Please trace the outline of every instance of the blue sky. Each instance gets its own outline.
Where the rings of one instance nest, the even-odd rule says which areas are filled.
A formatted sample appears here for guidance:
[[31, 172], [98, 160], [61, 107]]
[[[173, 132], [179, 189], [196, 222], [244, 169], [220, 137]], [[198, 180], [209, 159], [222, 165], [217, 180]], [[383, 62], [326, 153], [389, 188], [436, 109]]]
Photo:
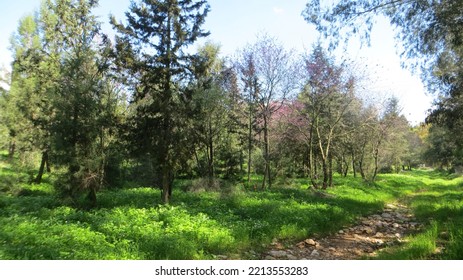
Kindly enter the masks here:
[[[265, 32], [272, 36], [276, 37], [288, 48], [293, 49], [297, 52], [309, 51], [313, 43], [317, 41], [318, 36], [314, 28], [305, 22], [301, 15], [307, 0], [209, 0], [211, 11], [206, 20], [205, 29], [211, 32], [210, 40], [222, 44], [222, 55], [229, 56], [234, 54], [236, 50], [255, 40], [257, 34]], [[339, 50], [335, 54], [355, 61], [370, 72], [373, 80], [369, 85], [378, 95], [377, 99], [384, 99], [392, 95], [396, 96], [400, 99], [404, 115], [414, 124], [424, 120], [425, 112], [430, 106], [432, 98], [425, 94], [424, 87], [417, 76], [412, 76], [409, 71], [400, 68], [400, 60], [396, 52], [392, 30], [385, 20], [379, 19], [377, 26], [373, 29], [371, 47], [361, 46], [355, 39], [349, 44], [347, 51]], [[41, 0], [0, 0], [0, 8], [2, 12], [0, 19], [0, 66], [8, 66], [11, 61], [11, 54], [8, 49], [10, 36], [16, 30], [18, 21], [21, 17], [38, 9]], [[124, 13], [128, 8], [130, 0], [100, 0], [100, 6], [95, 12], [103, 22], [108, 22], [108, 13], [112, 13], [119, 19], [124, 19]]]

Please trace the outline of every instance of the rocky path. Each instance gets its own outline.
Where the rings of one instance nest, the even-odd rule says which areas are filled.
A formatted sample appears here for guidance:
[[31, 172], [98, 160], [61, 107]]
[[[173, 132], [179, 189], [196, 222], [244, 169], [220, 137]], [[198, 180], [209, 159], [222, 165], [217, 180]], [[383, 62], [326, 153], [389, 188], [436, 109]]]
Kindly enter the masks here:
[[274, 259], [299, 260], [309, 259], [314, 260], [348, 260], [357, 259], [367, 256], [373, 256], [382, 248], [403, 242], [403, 238], [407, 235], [420, 229], [422, 225], [416, 222], [411, 212], [406, 206], [397, 203], [386, 205], [383, 212], [365, 217], [361, 218], [357, 225], [344, 229], [333, 235], [318, 239], [314, 238], [309, 238], [296, 244], [289, 248], [285, 247], [276, 240], [272, 244], [272, 248], [260, 257], [263, 259], [274, 260]]

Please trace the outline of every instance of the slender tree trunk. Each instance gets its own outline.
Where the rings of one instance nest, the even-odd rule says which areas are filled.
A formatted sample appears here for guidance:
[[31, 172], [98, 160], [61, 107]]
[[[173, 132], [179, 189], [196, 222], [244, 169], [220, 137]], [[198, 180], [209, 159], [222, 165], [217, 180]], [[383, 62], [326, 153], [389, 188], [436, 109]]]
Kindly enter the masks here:
[[332, 187], [333, 185], [333, 158], [331, 154], [331, 152], [328, 158], [328, 187]]
[[248, 132], [248, 152], [247, 171], [247, 178], [248, 184], [250, 183], [251, 165], [252, 147], [252, 110], [250, 105], [249, 114], [249, 118], [248, 123], [249, 127]]
[[374, 169], [372, 177], [372, 181], [375, 181], [377, 174], [379, 166], [378, 167], [379, 159], [378, 161], [379, 154], [379, 150], [377, 147], [374, 152]]
[[355, 179], [357, 176], [355, 162], [355, 157], [353, 151], [352, 154], [352, 163], [353, 175]]
[[16, 145], [14, 140], [11, 140], [9, 143], [8, 153], [8, 157], [9, 159], [13, 159], [15, 153]]
[[164, 204], [169, 204], [172, 192], [171, 177], [171, 160], [169, 155], [170, 147], [170, 143], [172, 143], [171, 137], [171, 118], [169, 110], [167, 110], [163, 113], [165, 113], [165, 118], [164, 118], [162, 142], [160, 145], [161, 147], [159, 152], [161, 156], [161, 162], [158, 163], [161, 165], [161, 176], [162, 186], [161, 199]]
[[167, 164], [165, 164], [162, 169], [162, 189], [161, 198], [163, 203], [165, 204], [169, 204], [170, 200], [171, 193], [169, 167], [168, 169]]
[[37, 184], [41, 184], [43, 174], [44, 172], [46, 166], [47, 172], [51, 172], [49, 170], [50, 168], [48, 162], [48, 150], [46, 150], [42, 152], [41, 164], [40, 165], [38, 173], [34, 181]]
[[242, 149], [240, 149], [240, 165], [239, 163], [240, 169], [240, 173], [242, 176], [244, 169], [243, 165], [244, 163], [244, 157], [243, 153], [244, 153]]
[[322, 161], [323, 179], [322, 189], [326, 190], [328, 186], [329, 180], [329, 170], [328, 165], [326, 159], [323, 159]]
[[366, 180], [366, 176], [363, 166], [363, 160], [359, 160], [359, 171], [361, 175], [362, 179]]
[[164, 117], [163, 133], [161, 146], [162, 152], [161, 172], [162, 174], [162, 186], [161, 199], [164, 204], [169, 204], [172, 192], [171, 179], [171, 166], [169, 154], [170, 145], [172, 141], [171, 121], [171, 110], [174, 110], [170, 105], [172, 94], [171, 86], [172, 78], [172, 34], [171, 36], [172, 28], [172, 18], [173, 16], [169, 10], [167, 15], [166, 52], [166, 59], [163, 64], [165, 68], [166, 74], [164, 85], [163, 99], [165, 106], [163, 109]]
[[359, 171], [363, 180], [367, 180], [364, 168], [364, 162], [365, 156], [366, 142], [364, 142], [362, 148], [362, 150], [359, 161]]
[[310, 136], [309, 143], [309, 176], [311, 180], [312, 186], [316, 189], [318, 189], [318, 184], [316, 178], [317, 169], [317, 165], [315, 161], [314, 149], [313, 138], [313, 126], [310, 127], [309, 138]]
[[344, 165], [343, 176], [346, 177], [347, 177], [347, 176], [349, 169], [349, 164], [347, 158], [348, 157], [343, 156], [343, 161]]
[[196, 160], [200, 175], [202, 176], [203, 172], [203, 168], [199, 159], [198, 154], [196, 148], [194, 148], [194, 154], [195, 160]]
[[264, 176], [262, 184], [262, 189], [266, 189], [266, 181], [268, 181], [268, 187], [271, 188], [270, 168], [269, 149], [269, 143], [268, 122], [267, 117], [268, 116], [264, 115], [264, 130], [263, 128], [264, 134], [264, 157], [265, 165]]
[[80, 167], [77, 156], [78, 144], [77, 136], [78, 134], [77, 130], [78, 128], [78, 122], [80, 114], [77, 103], [73, 105], [73, 117], [72, 121], [73, 123], [71, 137], [72, 137], [70, 141], [71, 147], [70, 159], [69, 166], [70, 185], [71, 197], [74, 199], [77, 191], [81, 182], [79, 180], [76, 175], [80, 171]]
[[208, 149], [208, 182], [209, 188], [212, 188], [213, 186], [214, 174], [214, 150], [213, 145], [212, 132], [211, 125], [209, 122], [209, 130]]
[[93, 208], [97, 206], [97, 201], [96, 190], [96, 186], [92, 185], [90, 188], [89, 192], [87, 196], [91, 204], [92, 209]]

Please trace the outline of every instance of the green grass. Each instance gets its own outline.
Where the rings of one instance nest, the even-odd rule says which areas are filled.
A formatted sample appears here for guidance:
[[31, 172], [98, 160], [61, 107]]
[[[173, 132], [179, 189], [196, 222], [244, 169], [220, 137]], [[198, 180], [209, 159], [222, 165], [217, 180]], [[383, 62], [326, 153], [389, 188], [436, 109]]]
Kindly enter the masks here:
[[[397, 197], [404, 203], [410, 206], [419, 220], [426, 225], [424, 231], [407, 238], [407, 242], [401, 246], [388, 249], [378, 255], [377, 259], [463, 259], [463, 178], [458, 176], [441, 173], [436, 171], [423, 170], [419, 170], [404, 176], [400, 183], [389, 180], [389, 186], [394, 186], [403, 188], [405, 184], [409, 190], [402, 195]], [[387, 175], [391, 177], [394, 175]]]
[[[358, 217], [380, 211], [385, 203], [398, 200], [408, 203], [415, 210], [417, 217], [427, 225], [426, 229], [412, 238], [402, 246], [384, 252], [379, 258], [408, 259], [421, 259], [436, 258], [435, 248], [445, 243], [446, 250], [438, 258], [461, 259], [463, 246], [462, 213], [462, 180], [429, 171], [416, 171], [403, 174], [381, 175], [376, 184], [366, 184], [359, 178], [335, 178], [336, 187], [329, 190], [333, 197], [324, 198], [316, 196], [307, 190], [308, 181], [304, 179], [287, 180], [270, 190], [260, 191], [238, 184], [226, 191], [189, 193], [178, 188], [174, 191], [172, 205], [160, 206], [160, 191], [154, 188], [129, 186], [116, 190], [105, 190], [98, 194], [98, 209], [84, 210], [58, 197], [52, 186], [52, 178], [45, 177], [44, 183], [37, 185], [26, 184], [28, 173], [10, 164], [3, 159], [0, 163], [0, 244], [0, 259], [214, 259], [218, 255], [226, 255], [236, 258], [256, 258], [248, 254], [251, 250], [258, 253], [266, 249], [275, 237], [287, 244], [311, 236], [321, 236], [335, 232], [344, 227], [355, 222]], [[445, 240], [440, 238], [442, 230], [447, 232]], [[177, 186], [183, 186], [189, 183], [178, 181]]]

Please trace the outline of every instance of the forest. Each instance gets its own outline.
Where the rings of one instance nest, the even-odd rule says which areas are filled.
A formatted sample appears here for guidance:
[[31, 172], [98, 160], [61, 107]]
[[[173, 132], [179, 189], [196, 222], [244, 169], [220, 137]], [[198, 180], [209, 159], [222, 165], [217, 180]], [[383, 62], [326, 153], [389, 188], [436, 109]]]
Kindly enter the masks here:
[[[278, 38], [263, 33], [228, 57], [220, 56], [220, 43], [207, 41], [208, 31], [203, 29], [210, 7], [206, 0], [132, 0], [124, 18], [109, 17], [115, 37], [104, 33], [101, 19], [92, 14], [98, 0], [43, 0], [39, 10], [21, 18], [11, 39], [12, 70], [0, 72], [0, 259], [302, 259], [304, 254], [287, 251], [294, 244], [313, 259], [340, 249], [320, 241], [334, 234], [345, 234], [360, 218], [375, 215], [387, 219], [370, 231], [375, 221], [365, 221], [359, 232], [376, 238], [374, 250], [367, 248], [354, 258], [431, 259], [462, 259], [463, 163], [463, 100], [461, 96], [463, 85], [463, 6], [460, 1], [384, 1], [380, 0], [340, 1], [330, 6], [315, 0], [310, 0], [300, 15], [320, 32], [320, 40], [305, 53], [296, 53], [285, 48]], [[423, 80], [436, 100], [423, 124], [411, 126], [403, 114], [397, 97], [378, 100], [366, 85], [370, 82], [357, 65], [339, 61], [331, 52], [353, 34], [360, 34], [360, 40], [367, 41], [377, 15], [387, 17], [396, 29], [404, 51], [402, 56], [408, 67], [421, 70]], [[390, 225], [398, 231], [386, 233], [378, 229]]]

